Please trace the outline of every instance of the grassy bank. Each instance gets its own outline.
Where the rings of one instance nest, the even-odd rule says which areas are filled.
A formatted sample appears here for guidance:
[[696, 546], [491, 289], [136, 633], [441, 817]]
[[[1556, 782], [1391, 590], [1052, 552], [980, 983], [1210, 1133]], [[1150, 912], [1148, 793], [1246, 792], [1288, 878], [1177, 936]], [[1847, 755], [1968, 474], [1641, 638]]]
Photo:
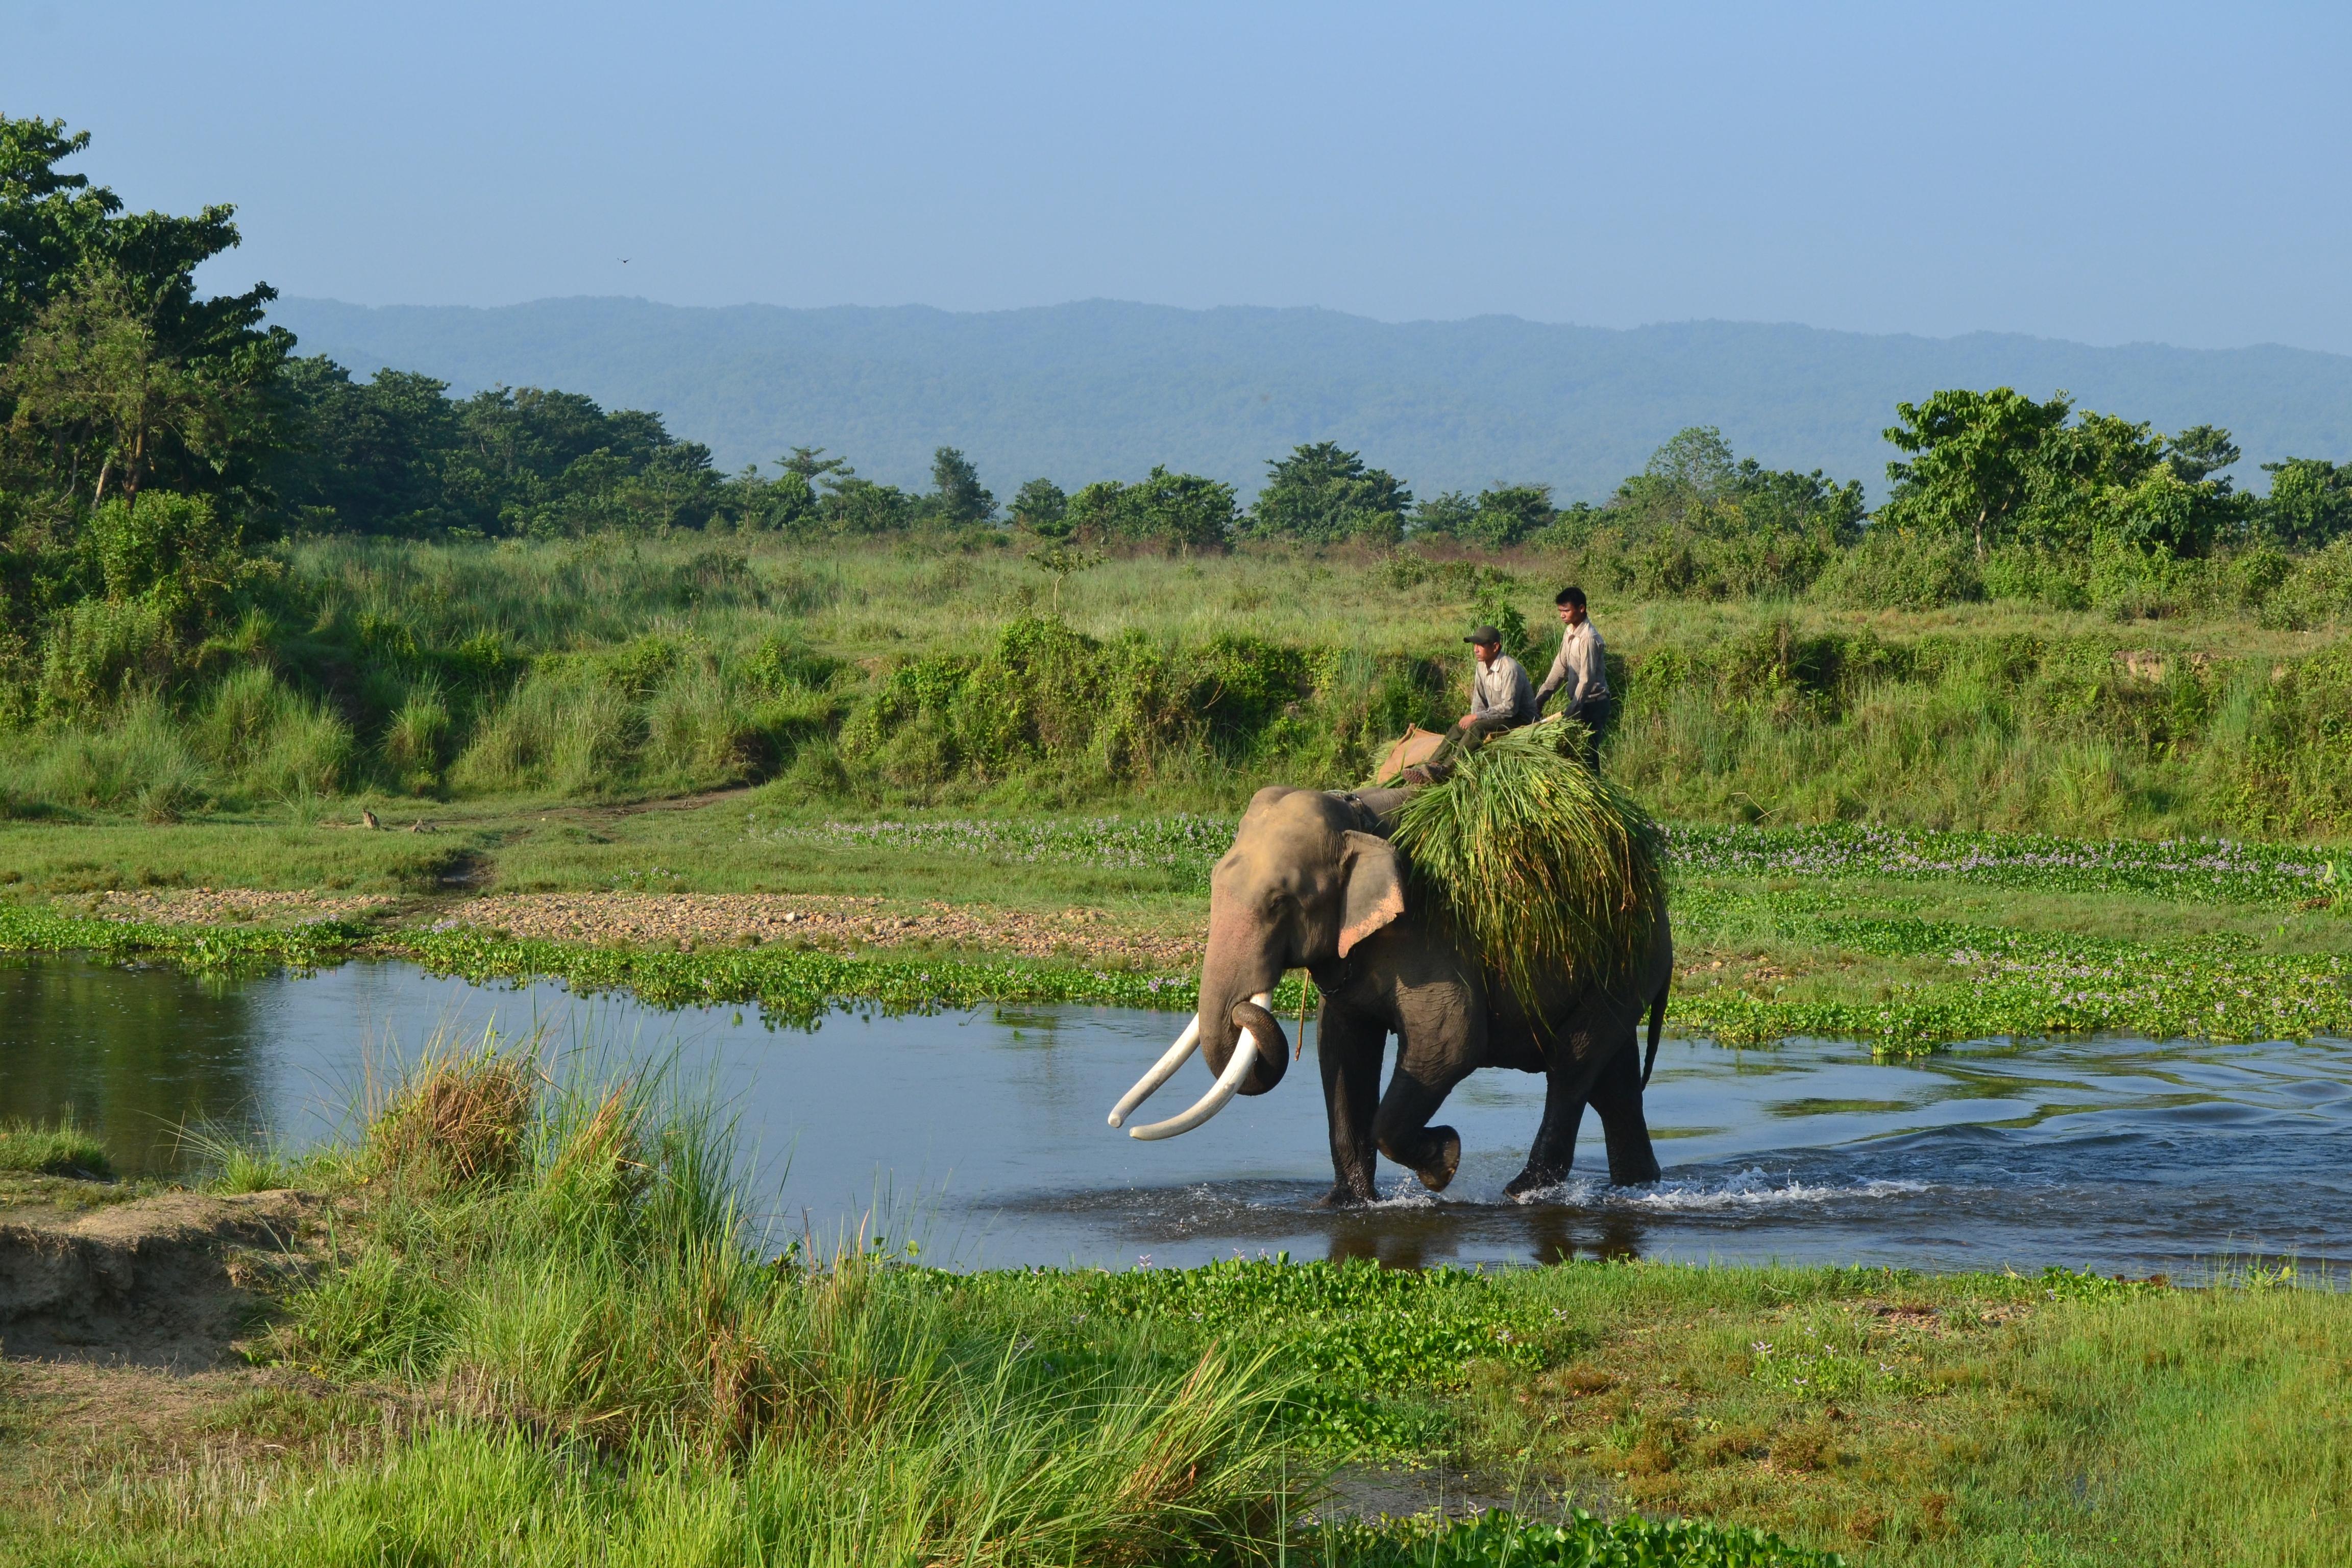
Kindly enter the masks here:
[[[525, 1055], [446, 1054], [386, 1093], [359, 1141], [308, 1161], [334, 1213], [246, 1352], [263, 1371], [193, 1379], [163, 1418], [110, 1434], [75, 1419], [133, 1369], [63, 1381], [30, 1363], [0, 1363], [0, 1563], [355, 1563], [499, 1562], [1129, 1563], [1817, 1564], [1816, 1552], [1897, 1564], [2327, 1564], [2347, 1552], [2345, 1358], [2352, 1353], [2352, 1300], [2281, 1269], [2235, 1268], [2187, 1289], [2078, 1275], [1925, 1277], [1900, 1270], [1581, 1264], [1492, 1273], [1240, 1261], [1192, 1270], [948, 1273], [860, 1235], [784, 1246], [746, 1229], [723, 1136], [646, 1083], [550, 1085]], [[1352, 1523], [1346, 1499], [1364, 1466], [1403, 1466], [1431, 1500], [1516, 1495], [1519, 1514], [1467, 1525]]]
[[[96, 681], [108, 699], [26, 707], [0, 746], [8, 813], [66, 821], [242, 816], [296, 823], [364, 802], [415, 816], [418, 803], [619, 800], [776, 779], [853, 816], [910, 805], [979, 802], [992, 812], [1149, 799], [1159, 808], [1233, 808], [1260, 783], [1353, 784], [1405, 724], [1444, 722], [1458, 711], [1466, 668], [1458, 637], [1476, 619], [1534, 628], [1520, 651], [1548, 660], [1550, 593], [1577, 563], [1538, 554], [1448, 562], [1273, 548], [1202, 560], [1113, 560], [1055, 585], [1016, 552], [601, 539], [572, 542], [446, 545], [329, 541], [289, 550], [288, 584], [307, 624], [264, 618], [207, 642], [200, 668], [163, 690], [128, 664]], [[1848, 822], [2147, 836], [2194, 829], [2284, 837], [2352, 830], [2344, 731], [2352, 672], [2338, 630], [2278, 630], [2216, 599], [2158, 620], [2008, 604], [1910, 611], [1651, 595], [1633, 585], [1597, 607], [1624, 701], [1612, 765], [1660, 815], [1688, 821]]]

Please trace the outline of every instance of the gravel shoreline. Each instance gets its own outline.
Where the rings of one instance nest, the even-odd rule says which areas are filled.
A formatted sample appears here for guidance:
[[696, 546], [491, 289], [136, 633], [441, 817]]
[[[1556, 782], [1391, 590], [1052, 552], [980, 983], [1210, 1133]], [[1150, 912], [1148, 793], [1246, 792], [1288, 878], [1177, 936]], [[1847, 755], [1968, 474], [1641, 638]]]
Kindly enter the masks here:
[[[436, 928], [474, 927], [527, 939], [669, 949], [786, 943], [842, 952], [895, 948], [979, 950], [1034, 959], [1080, 959], [1101, 965], [1163, 973], [1197, 969], [1203, 951], [1200, 941], [1125, 927], [1107, 910], [1027, 910], [845, 896], [775, 894], [656, 894], [613, 892], [489, 895], [436, 906], [432, 922]], [[99, 918], [173, 925], [278, 924], [377, 916], [403, 902], [390, 895], [327, 896], [298, 891], [194, 889], [108, 891], [79, 901]]]

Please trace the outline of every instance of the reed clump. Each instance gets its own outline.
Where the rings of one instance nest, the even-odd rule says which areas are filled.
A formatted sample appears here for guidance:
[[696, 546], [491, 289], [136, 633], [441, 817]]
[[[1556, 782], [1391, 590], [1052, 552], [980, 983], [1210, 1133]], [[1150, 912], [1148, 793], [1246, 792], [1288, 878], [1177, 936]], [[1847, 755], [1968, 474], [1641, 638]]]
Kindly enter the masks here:
[[1401, 809], [1392, 841], [1409, 860], [1419, 890], [1508, 990], [1531, 998], [1549, 984], [1608, 984], [1629, 973], [1646, 952], [1664, 907], [1664, 846], [1656, 826], [1627, 793], [1563, 752], [1566, 723], [1546, 723], [1504, 733], [1463, 758], [1447, 779], [1412, 794]]
[[492, 1037], [476, 1047], [426, 1058], [403, 1083], [368, 1128], [367, 1146], [380, 1170], [458, 1185], [510, 1179], [518, 1169], [532, 1110], [537, 1074], [530, 1058], [500, 1049]]

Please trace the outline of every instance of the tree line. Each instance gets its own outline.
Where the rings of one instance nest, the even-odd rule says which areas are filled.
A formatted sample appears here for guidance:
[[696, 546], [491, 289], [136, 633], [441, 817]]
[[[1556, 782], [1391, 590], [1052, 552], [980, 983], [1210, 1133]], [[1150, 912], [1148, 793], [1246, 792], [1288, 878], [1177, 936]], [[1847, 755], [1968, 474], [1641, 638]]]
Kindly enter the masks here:
[[24, 639], [35, 624], [84, 599], [142, 600], [162, 616], [189, 621], [270, 568], [258, 548], [276, 535], [336, 532], [447, 540], [706, 530], [816, 539], [924, 532], [1024, 534], [1063, 563], [1099, 550], [1213, 550], [1264, 541], [1386, 548], [1418, 540], [1469, 549], [1619, 550], [1641, 581], [1664, 593], [1735, 581], [1774, 592], [1812, 582], [1845, 552], [1903, 549], [1960, 561], [1953, 571], [2018, 574], [2103, 552], [2165, 563], [2231, 550], [2309, 552], [2352, 533], [2352, 465], [2311, 458], [2270, 464], [2266, 496], [2237, 489], [2224, 472], [2241, 455], [2227, 432], [2206, 425], [2177, 433], [2011, 390], [1946, 390], [1895, 409], [1889, 499], [1872, 513], [1859, 482], [1763, 468], [1706, 427], [1681, 431], [1602, 503], [1559, 503], [1547, 485], [1507, 482], [1417, 498], [1403, 479], [1331, 441], [1308, 443], [1269, 461], [1263, 489], [1244, 506], [1233, 484], [1161, 467], [1138, 480], [1101, 479], [1067, 491], [1045, 477], [1023, 482], [1002, 506], [962, 451], [940, 447], [928, 490], [910, 490], [860, 476], [844, 457], [797, 447], [767, 466], [720, 474], [707, 446], [674, 436], [655, 412], [607, 409], [576, 392], [502, 387], [457, 399], [436, 378], [387, 367], [362, 381], [265, 321], [271, 289], [200, 298], [194, 269], [238, 243], [231, 208], [215, 205], [192, 216], [128, 212], [115, 194], [60, 167], [89, 142], [58, 121], [0, 118], [0, 637]]

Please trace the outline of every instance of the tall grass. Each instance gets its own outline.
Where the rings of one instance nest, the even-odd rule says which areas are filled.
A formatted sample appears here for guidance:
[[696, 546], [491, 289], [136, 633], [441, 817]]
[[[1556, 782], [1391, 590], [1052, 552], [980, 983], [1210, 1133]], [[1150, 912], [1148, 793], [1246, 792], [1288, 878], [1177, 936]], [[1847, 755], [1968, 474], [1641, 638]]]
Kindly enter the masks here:
[[1141, 1347], [1084, 1365], [1047, 1365], [1012, 1332], [950, 1308], [936, 1287], [852, 1242], [824, 1255], [765, 1256], [745, 1217], [726, 1131], [641, 1080], [598, 1086], [550, 1081], [536, 1060], [492, 1043], [429, 1057], [388, 1097], [352, 1158], [365, 1205], [333, 1270], [296, 1302], [277, 1342], [285, 1355], [331, 1373], [394, 1378], [438, 1392], [450, 1421], [386, 1463], [355, 1468], [258, 1526], [223, 1518], [204, 1525], [217, 1543], [306, 1554], [362, 1520], [396, 1559], [461, 1550], [471, 1520], [519, 1521], [513, 1561], [625, 1560], [781, 1560], [847, 1563], [1141, 1562], [1245, 1543], [1283, 1487], [1274, 1419], [1288, 1385], [1264, 1360], [1213, 1345], [1173, 1359]]
[[[254, 616], [212, 641], [185, 685], [170, 689], [130, 654], [105, 653], [79, 699], [17, 707], [34, 717], [0, 739], [12, 809], [172, 816], [381, 789], [466, 796], [649, 795], [790, 776], [798, 794], [858, 806], [1068, 807], [1147, 796], [1161, 807], [1232, 807], [1266, 781], [1350, 785], [1406, 724], [1448, 722], [1464, 703], [1463, 628], [1475, 620], [1535, 625], [1519, 653], [1548, 657], [1549, 594], [1581, 560], [1391, 561], [1275, 549], [1207, 560], [1112, 560], [1068, 579], [1055, 605], [1051, 580], [1008, 548], [822, 547], [698, 539], [457, 545], [327, 540], [289, 547], [286, 613]], [[1824, 588], [1808, 602], [1694, 599], [1633, 579], [1597, 605], [1622, 708], [1609, 769], [1661, 816], [1706, 820], [1876, 820], [1918, 826], [2034, 827], [2077, 833], [2340, 833], [2352, 827], [2352, 643], [2209, 596], [2156, 621], [2029, 603], [1855, 609]]]

